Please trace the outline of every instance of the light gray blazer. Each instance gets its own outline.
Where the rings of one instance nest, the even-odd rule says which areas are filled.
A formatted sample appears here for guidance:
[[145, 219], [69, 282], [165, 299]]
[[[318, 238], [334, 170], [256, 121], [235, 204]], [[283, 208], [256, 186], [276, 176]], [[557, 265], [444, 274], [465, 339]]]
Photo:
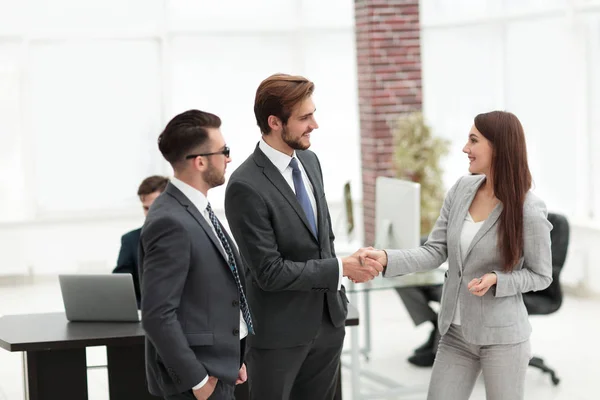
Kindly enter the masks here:
[[[550, 233], [552, 226], [548, 221], [545, 203], [529, 191], [524, 203], [524, 253], [511, 274], [502, 272], [502, 258], [497, 242], [498, 220], [503, 208], [501, 203], [496, 206], [473, 239], [463, 263], [461, 255], [460, 238], [464, 221], [478, 188], [486, 180], [483, 175], [461, 177], [447, 194], [438, 219], [426, 243], [419, 248], [403, 250], [387, 250], [388, 264], [383, 276], [388, 277], [435, 269], [448, 259], [448, 269], [443, 287], [441, 309], [438, 318], [440, 334], [444, 335], [450, 327], [459, 297], [462, 330], [465, 338], [471, 344], [482, 345], [519, 343], [528, 339], [531, 329], [522, 296], [524, 292], [543, 290], [552, 282], [551, 244]], [[492, 271], [497, 274], [497, 284], [482, 297], [471, 294], [466, 286], [470, 281]]]

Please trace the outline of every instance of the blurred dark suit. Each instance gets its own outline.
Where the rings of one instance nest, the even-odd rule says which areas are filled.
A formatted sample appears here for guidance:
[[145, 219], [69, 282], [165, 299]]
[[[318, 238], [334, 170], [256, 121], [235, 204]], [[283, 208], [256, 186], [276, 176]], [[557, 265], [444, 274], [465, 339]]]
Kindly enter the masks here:
[[137, 303], [139, 310], [141, 302], [138, 267], [138, 248], [141, 232], [141, 228], [138, 228], [123, 235], [121, 239], [121, 246], [118, 257], [117, 265], [112, 272], [115, 273], [129, 273], [132, 275]]

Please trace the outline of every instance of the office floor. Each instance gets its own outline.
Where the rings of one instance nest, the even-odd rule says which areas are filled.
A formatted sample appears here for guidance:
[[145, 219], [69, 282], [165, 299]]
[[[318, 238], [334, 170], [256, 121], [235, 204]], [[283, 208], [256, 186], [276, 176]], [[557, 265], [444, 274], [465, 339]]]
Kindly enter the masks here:
[[[600, 301], [568, 296], [560, 311], [550, 316], [536, 316], [531, 318], [533, 327], [532, 346], [534, 354], [543, 356], [552, 367], [556, 368], [561, 381], [559, 387], [554, 387], [547, 376], [542, 375], [539, 371], [530, 368], [527, 373], [526, 400], [593, 400], [598, 398], [597, 386], [600, 355], [598, 343], [600, 336]], [[415, 329], [394, 290], [382, 291], [371, 295], [373, 348], [370, 361], [366, 364], [371, 371], [411, 384], [428, 384], [431, 369], [413, 367], [405, 361], [413, 349], [428, 337], [430, 327], [425, 324]], [[60, 311], [63, 307], [57, 280], [51, 279], [37, 282], [16, 281], [0, 281], [0, 315], [26, 313]], [[0, 400], [23, 400], [23, 388], [21, 355], [0, 350]], [[90, 369], [88, 373], [90, 400], [108, 400], [106, 370], [101, 369]], [[93, 348], [88, 353], [88, 363], [97, 365], [106, 362], [101, 348]], [[484, 383], [479, 379], [471, 399], [485, 399]], [[351, 400], [349, 372], [344, 369], [344, 400]], [[365, 381], [363, 389], [378, 389]], [[426, 395], [422, 394], [409, 399], [424, 399]], [[351, 342], [349, 333], [347, 343]]]

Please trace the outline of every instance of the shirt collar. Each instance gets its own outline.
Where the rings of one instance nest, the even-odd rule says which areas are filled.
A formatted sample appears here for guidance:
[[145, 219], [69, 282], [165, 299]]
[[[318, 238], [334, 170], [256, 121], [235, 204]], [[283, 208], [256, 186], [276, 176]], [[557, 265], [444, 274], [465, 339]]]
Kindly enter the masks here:
[[290, 162], [293, 157], [297, 158], [295, 151], [291, 157], [286, 154], [279, 151], [270, 146], [262, 137], [259, 143], [259, 148], [275, 166], [282, 174], [289, 166]]
[[195, 188], [188, 184], [174, 177], [173, 176], [170, 180], [171, 183], [184, 194], [201, 213], [204, 213], [208, 204], [208, 200], [204, 194]]

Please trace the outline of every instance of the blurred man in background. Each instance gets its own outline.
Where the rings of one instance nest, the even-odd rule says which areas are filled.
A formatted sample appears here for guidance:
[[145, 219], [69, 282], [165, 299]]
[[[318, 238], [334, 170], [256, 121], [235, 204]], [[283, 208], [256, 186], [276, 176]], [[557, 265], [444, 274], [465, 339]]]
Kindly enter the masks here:
[[[121, 239], [121, 246], [118, 257], [117, 265], [112, 273], [128, 273], [132, 275], [137, 303], [139, 309], [141, 300], [138, 270], [138, 246], [140, 238], [141, 228], [138, 228], [123, 235]], [[143, 208], [144, 216], [147, 216], [149, 209], [155, 200], [165, 189], [169, 181], [166, 177], [154, 175], [143, 180], [138, 189], [137, 194], [142, 204]]]

